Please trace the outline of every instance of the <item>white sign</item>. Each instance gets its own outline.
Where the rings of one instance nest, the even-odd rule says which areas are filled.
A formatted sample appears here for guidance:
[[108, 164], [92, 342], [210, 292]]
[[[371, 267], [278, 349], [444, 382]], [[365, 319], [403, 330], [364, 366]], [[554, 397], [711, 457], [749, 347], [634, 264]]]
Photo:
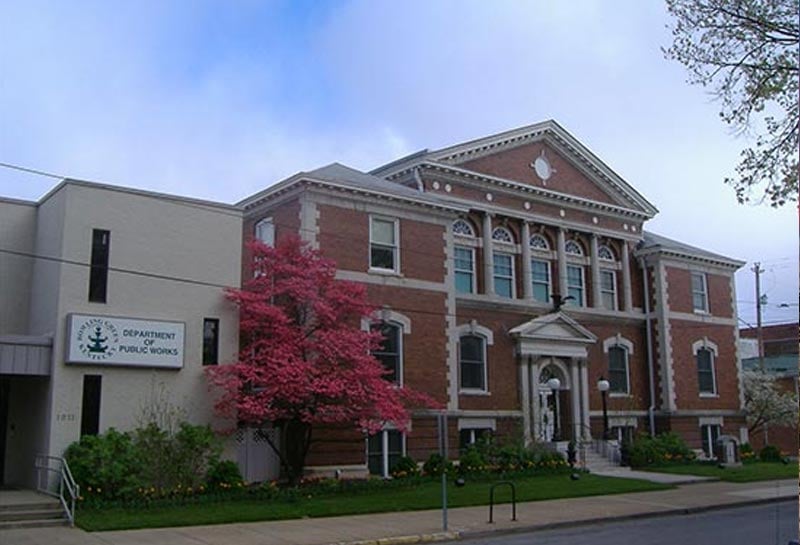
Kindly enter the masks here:
[[185, 323], [142, 320], [101, 316], [69, 314], [68, 321], [67, 363], [173, 368], [180, 369], [183, 365]]

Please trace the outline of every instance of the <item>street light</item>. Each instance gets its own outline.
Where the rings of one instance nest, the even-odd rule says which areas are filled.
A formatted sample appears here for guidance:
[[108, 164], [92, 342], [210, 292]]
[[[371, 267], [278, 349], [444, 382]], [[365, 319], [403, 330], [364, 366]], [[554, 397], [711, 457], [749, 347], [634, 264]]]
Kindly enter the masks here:
[[560, 411], [559, 397], [560, 381], [557, 377], [551, 377], [547, 382], [548, 387], [554, 392], [555, 400], [555, 412], [554, 423], [553, 436], [554, 440], [558, 440], [560, 431], [559, 429]]
[[597, 383], [597, 387], [601, 394], [602, 398], [603, 420], [603, 439], [608, 441], [609, 437], [609, 429], [607, 407], [607, 392], [610, 387], [610, 382], [601, 376]]

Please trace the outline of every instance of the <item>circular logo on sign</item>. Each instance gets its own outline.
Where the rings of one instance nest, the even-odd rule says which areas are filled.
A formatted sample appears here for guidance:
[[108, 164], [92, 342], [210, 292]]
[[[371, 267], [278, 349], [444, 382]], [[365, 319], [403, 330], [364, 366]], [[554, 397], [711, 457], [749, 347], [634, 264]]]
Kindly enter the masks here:
[[119, 339], [119, 335], [117, 330], [113, 323], [103, 319], [95, 318], [86, 321], [80, 327], [76, 337], [80, 352], [92, 360], [105, 360], [112, 356], [117, 350]]

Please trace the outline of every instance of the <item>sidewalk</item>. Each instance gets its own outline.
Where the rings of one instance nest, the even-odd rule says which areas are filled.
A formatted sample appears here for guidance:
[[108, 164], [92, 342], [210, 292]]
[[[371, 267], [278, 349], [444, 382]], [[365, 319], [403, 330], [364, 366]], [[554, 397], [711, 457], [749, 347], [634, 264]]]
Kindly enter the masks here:
[[719, 482], [704, 482], [682, 485], [672, 490], [522, 503], [517, 506], [517, 522], [510, 521], [511, 505], [505, 504], [495, 507], [495, 524], [488, 524], [488, 506], [449, 509], [449, 533], [442, 533], [442, 515], [440, 510], [380, 514], [343, 517], [142, 530], [87, 533], [77, 529], [55, 528], [4, 531], [0, 536], [3, 545], [312, 545], [361, 542], [366, 544], [385, 545], [472, 537], [488, 533], [540, 529], [630, 518], [694, 512], [723, 507], [798, 498], [798, 482], [793, 479], [742, 484]]

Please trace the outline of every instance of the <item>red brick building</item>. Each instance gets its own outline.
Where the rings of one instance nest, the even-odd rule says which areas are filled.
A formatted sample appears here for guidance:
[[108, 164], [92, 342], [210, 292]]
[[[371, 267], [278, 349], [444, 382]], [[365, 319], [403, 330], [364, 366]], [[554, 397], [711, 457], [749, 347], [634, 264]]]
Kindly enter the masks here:
[[[603, 422], [598, 380], [609, 381], [608, 414], [612, 436], [673, 430], [699, 450], [723, 433], [739, 436], [744, 425], [738, 361], [734, 273], [744, 263], [644, 231], [645, 224], [658, 210], [555, 121], [548, 121], [438, 150], [420, 152], [365, 173], [337, 164], [298, 174], [244, 200], [245, 234], [269, 241], [295, 232], [337, 263], [341, 278], [366, 284], [387, 338], [379, 358], [394, 370], [397, 381], [435, 397], [448, 409], [450, 446], [471, 442], [485, 433], [553, 443], [563, 449], [569, 439], [601, 438]], [[313, 446], [309, 462], [318, 468], [369, 469], [382, 474], [402, 452], [422, 461], [436, 448], [435, 415], [416, 413], [408, 435], [389, 429], [367, 440], [355, 433], [328, 432]]]

